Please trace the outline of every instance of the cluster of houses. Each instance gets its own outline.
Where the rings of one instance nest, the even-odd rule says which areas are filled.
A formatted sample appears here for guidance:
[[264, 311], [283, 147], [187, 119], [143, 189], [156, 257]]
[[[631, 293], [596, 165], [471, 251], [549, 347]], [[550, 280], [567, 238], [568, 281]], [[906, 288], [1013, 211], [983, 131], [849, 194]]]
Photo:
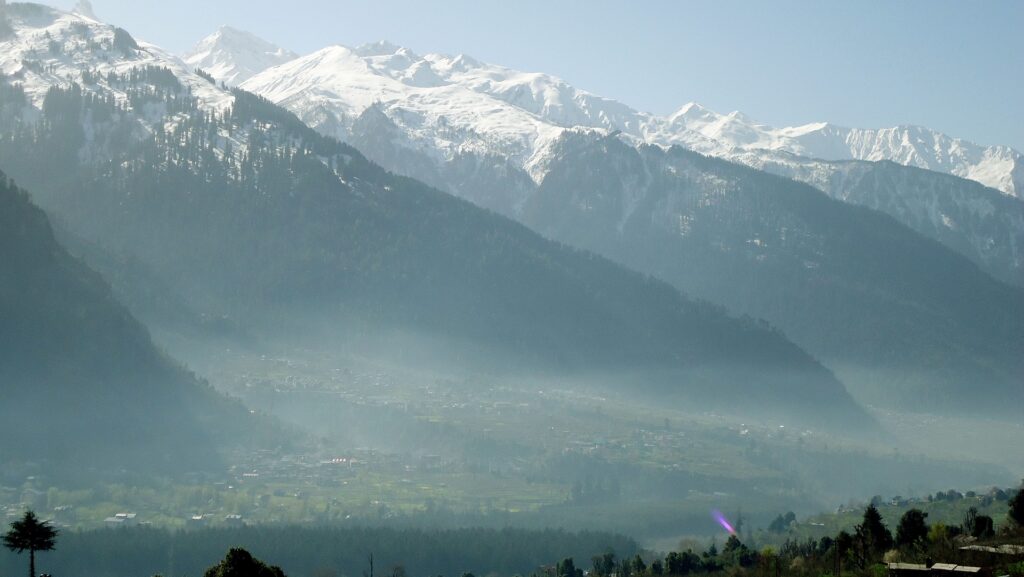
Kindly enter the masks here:
[[948, 563], [921, 564], [905, 563], [889, 563], [888, 568], [888, 576], [893, 577], [916, 577], [935, 576], [939, 577], [974, 576], [990, 577], [990, 573], [980, 567], [959, 565]]
[[[888, 577], [920, 577], [929, 576], [944, 577], [967, 576], [974, 575], [984, 577], [1006, 577], [1004, 576], [993, 576], [992, 572], [984, 566], [947, 563], [928, 563], [924, 564], [906, 563], [888, 563]], [[961, 556], [971, 561], [984, 563], [999, 557], [1014, 559], [1024, 559], [1024, 545], [1011, 544], [989, 545], [975, 545], [964, 546], [959, 548]]]
[[[124, 528], [148, 525], [150, 523], [141, 521], [137, 513], [132, 513], [124, 512], [104, 519], [104, 524], [109, 528]], [[185, 519], [186, 524], [186, 528], [195, 529], [202, 528], [216, 522], [218, 515], [208, 514], [198, 514]], [[221, 526], [230, 527], [240, 527], [245, 524], [243, 516], [235, 514], [230, 514], [223, 517]]]
[[[209, 514], [197, 514], [186, 519], [186, 528], [195, 529], [203, 528], [208, 526], [212, 523], [216, 521], [217, 515]], [[222, 526], [229, 527], [240, 527], [245, 525], [243, 515], [232, 514], [223, 516], [222, 522]]]
[[105, 518], [104, 523], [108, 528], [131, 527], [138, 526], [140, 521], [138, 517], [137, 513], [118, 513], [113, 516]]

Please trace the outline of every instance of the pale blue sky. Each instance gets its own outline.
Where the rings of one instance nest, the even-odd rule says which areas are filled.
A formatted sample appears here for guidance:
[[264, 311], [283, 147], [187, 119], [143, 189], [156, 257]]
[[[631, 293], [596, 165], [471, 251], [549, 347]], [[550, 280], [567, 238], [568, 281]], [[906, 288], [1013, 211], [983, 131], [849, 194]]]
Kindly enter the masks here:
[[[984, 144], [1007, 144], [1024, 151], [1024, 0], [874, 0], [847, 2], [824, 0], [672, 1], [612, 0], [387, 0], [365, 1], [335, 0], [173, 0], [92, 0], [99, 18], [121, 25], [139, 37], [181, 53], [222, 23], [241, 28], [304, 54], [330, 44], [354, 45], [385, 39], [420, 52], [468, 53], [479, 59], [520, 69], [553, 73], [582, 88], [657, 114], [667, 114], [690, 100], [724, 113], [737, 109], [768, 124], [787, 125], [823, 120], [864, 128], [917, 123]], [[51, 0], [55, 6], [70, 7], [74, 0]]]

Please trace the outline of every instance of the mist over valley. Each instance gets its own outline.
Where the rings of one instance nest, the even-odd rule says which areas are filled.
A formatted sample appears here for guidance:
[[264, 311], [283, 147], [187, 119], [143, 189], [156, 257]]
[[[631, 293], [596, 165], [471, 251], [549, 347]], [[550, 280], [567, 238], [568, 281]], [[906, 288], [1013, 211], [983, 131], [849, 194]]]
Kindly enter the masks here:
[[515, 575], [652, 577], [664, 575], [873, 574], [942, 561], [1003, 575], [1024, 573], [1024, 444], [1024, 287], [1019, 244], [1024, 235], [1020, 153], [1009, 146], [980, 145], [927, 128], [857, 129], [822, 123], [779, 128], [691, 103], [664, 117], [582, 90], [551, 74], [523, 72], [463, 55], [425, 54], [385, 42], [301, 54], [226, 25], [181, 55], [144, 41], [83, 1], [73, 8], [0, 1], [0, 509], [9, 525], [0, 571], [22, 571], [27, 556], [51, 575], [368, 575]]

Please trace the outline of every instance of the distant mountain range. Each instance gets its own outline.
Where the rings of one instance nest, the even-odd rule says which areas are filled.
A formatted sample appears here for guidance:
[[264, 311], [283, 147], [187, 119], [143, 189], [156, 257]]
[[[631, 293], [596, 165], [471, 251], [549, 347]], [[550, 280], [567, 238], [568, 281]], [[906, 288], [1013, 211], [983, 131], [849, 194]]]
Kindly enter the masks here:
[[602, 258], [546, 240], [520, 225], [413, 180], [385, 172], [354, 148], [311, 130], [291, 113], [247, 91], [227, 91], [158, 48], [135, 40], [127, 32], [81, 16], [23, 3], [9, 8], [14, 37], [1, 44], [0, 162], [32, 187], [34, 198], [68, 229], [70, 236], [138, 261], [175, 293], [281, 340], [327, 334], [329, 343], [376, 339], [395, 362], [411, 354], [386, 336], [395, 333], [419, 335], [443, 356], [478, 371], [499, 367], [503, 374], [574, 379], [626, 393], [768, 417], [773, 415], [819, 425], [871, 427], [869, 420], [830, 372], [772, 328], [754, 320], [733, 318], [717, 307], [689, 299], [665, 283], [629, 271]]
[[[487, 146], [489, 154], [517, 158], [529, 171], [557, 128], [587, 127], [621, 132], [638, 142], [668, 146], [678, 144], [709, 155], [727, 157], [740, 151], [772, 151], [825, 160], [884, 160], [972, 179], [1018, 198], [1024, 185], [1024, 167], [1021, 153], [1006, 146], [982, 146], [922, 127], [904, 126], [876, 130], [839, 127], [825, 122], [780, 129], [761, 124], [738, 112], [722, 115], [692, 102], [665, 118], [648, 114], [577, 88], [556, 77], [540, 73], [526, 73], [478, 61], [468, 56], [418, 55], [409, 50], [384, 42], [352, 49], [336, 45], [300, 58], [257, 37], [223, 29], [201, 41], [185, 61], [208, 69], [217, 79], [239, 84], [252, 80], [246, 88], [287, 106], [316, 127], [328, 121], [327, 112], [342, 125], [329, 128], [343, 130], [371, 105], [380, 105], [387, 115], [419, 128], [411, 140], [434, 138], [448, 147]], [[313, 78], [327, 81], [316, 91], [306, 90]], [[445, 136], [454, 128], [461, 134]], [[266, 69], [285, 64], [274, 72]]]
[[889, 161], [899, 164], [949, 174], [976, 181], [1019, 199], [1024, 193], [1024, 166], [1021, 153], [1007, 146], [982, 146], [920, 126], [902, 126], [880, 129], [846, 128], [827, 123], [814, 123], [795, 127], [775, 128], [757, 122], [736, 111], [725, 116], [691, 102], [667, 118], [671, 130], [681, 129], [696, 132], [724, 146], [721, 150], [701, 151], [717, 156], [730, 157], [738, 151], [759, 151], [782, 152], [809, 158], [838, 161], [844, 160]]
[[[242, 82], [242, 86], [295, 112], [307, 124], [353, 145], [386, 168], [412, 177], [515, 218], [531, 191], [543, 182], [561, 138], [582, 131], [617, 134], [631, 144], [675, 145], [807, 182], [836, 198], [886, 212], [907, 225], [965, 255], [995, 277], [1024, 287], [1024, 203], [1018, 197], [1022, 171], [1020, 153], [1005, 147], [983, 147], [917, 126], [878, 130], [845, 129], [822, 123], [778, 130], [753, 122], [737, 112], [724, 116], [690, 103], [668, 117], [657, 117], [586, 92], [546, 74], [521, 72], [479, 62], [467, 56], [419, 55], [385, 42], [352, 49], [336, 45], [270, 68]], [[267, 48], [261, 40], [246, 48], [215, 35], [201, 42], [202, 50], [189, 60], [230, 61]], [[907, 171], [889, 170], [887, 178], [874, 180], [848, 176], [874, 171], [873, 162], [859, 166], [856, 161], [887, 161], [907, 167]], [[935, 180], [915, 167], [974, 180], [1001, 191], [988, 190], [965, 180]]]

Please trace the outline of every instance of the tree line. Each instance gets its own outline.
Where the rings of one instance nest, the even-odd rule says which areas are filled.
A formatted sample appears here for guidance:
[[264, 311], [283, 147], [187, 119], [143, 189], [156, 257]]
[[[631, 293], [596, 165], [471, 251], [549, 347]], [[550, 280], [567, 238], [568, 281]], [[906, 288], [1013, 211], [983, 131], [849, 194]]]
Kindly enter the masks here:
[[[284, 568], [289, 575], [312, 577], [358, 576], [369, 571], [368, 558], [373, 555], [378, 576], [395, 574], [458, 576], [468, 572], [484, 575], [529, 575], [551, 560], [569, 557], [586, 558], [602, 551], [613, 550], [632, 557], [641, 551], [639, 545], [628, 537], [600, 532], [569, 532], [560, 530], [490, 529], [473, 528], [444, 530], [425, 530], [404, 528], [258, 525], [238, 528], [173, 531], [140, 527], [61, 533], [56, 552], [46, 560], [45, 571], [59, 577], [85, 573], [105, 577], [123, 577], [160, 574], [169, 576], [202, 575], [213, 559], [221, 558], [228, 549], [241, 548]], [[14, 555], [0, 555], [0, 574], [9, 575], [19, 571], [20, 559]], [[36, 552], [48, 549], [36, 547]]]
[[[65, 561], [52, 563], [59, 574], [72, 573], [74, 568], [89, 567], [91, 574], [117, 576], [154, 574], [181, 575], [204, 573], [205, 577], [286, 577], [283, 569], [260, 562], [249, 550], [282, 565], [295, 575], [325, 577], [354, 574], [375, 577], [374, 571], [393, 577], [458, 575], [472, 577], [474, 573], [544, 577], [676, 577], [691, 575], [789, 575], [798, 576], [843, 575], [876, 575], [879, 564], [888, 561], [927, 562], [956, 560], [956, 535], [967, 535], [983, 540], [995, 537], [992, 519], [969, 509], [960, 527], [927, 524], [927, 513], [913, 508], [902, 515], [893, 534], [875, 505], [870, 503], [852, 532], [842, 530], [834, 537], [787, 542], [777, 550], [769, 547], [754, 551], [732, 534], [720, 550], [714, 542], [704, 551], [672, 551], [662, 558], [641, 550], [634, 541], [621, 536], [587, 532], [464, 529], [430, 532], [412, 529], [303, 527], [257, 527], [172, 533], [153, 529], [92, 531], [65, 535]], [[30, 577], [35, 577], [35, 552], [53, 550], [58, 532], [29, 510], [3, 538], [6, 548], [30, 554]], [[1024, 489], [1009, 498], [1005, 538], [1024, 540]], [[1010, 575], [1024, 575], [1024, 559], [1008, 559], [1003, 569]], [[221, 562], [204, 570], [205, 564], [227, 548], [229, 552]], [[574, 559], [587, 559], [587, 552], [604, 551], [591, 557], [589, 571]], [[558, 558], [563, 559], [552, 565], [545, 563]]]

